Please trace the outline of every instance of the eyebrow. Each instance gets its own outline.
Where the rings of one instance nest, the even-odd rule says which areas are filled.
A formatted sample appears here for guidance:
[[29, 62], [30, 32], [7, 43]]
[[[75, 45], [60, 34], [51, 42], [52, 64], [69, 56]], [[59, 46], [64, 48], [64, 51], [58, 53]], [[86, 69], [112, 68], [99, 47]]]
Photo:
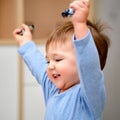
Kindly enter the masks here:
[[[56, 57], [60, 56], [61, 58], [63, 55], [55, 53], [53, 53], [52, 56]], [[46, 56], [45, 56], [47, 60], [48, 58], [47, 54]]]

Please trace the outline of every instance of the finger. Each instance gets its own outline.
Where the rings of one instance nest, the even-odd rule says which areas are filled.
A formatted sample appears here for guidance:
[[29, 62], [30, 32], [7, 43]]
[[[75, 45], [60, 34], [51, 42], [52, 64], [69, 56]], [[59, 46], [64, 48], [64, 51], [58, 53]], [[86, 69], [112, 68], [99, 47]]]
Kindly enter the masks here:
[[82, 1], [86, 8], [87, 6], [89, 9], [90, 5], [90, 0], [82, 0]]
[[89, 8], [90, 3], [89, 0], [82, 0], [78, 2], [79, 6], [79, 7], [84, 8]]
[[85, 0], [86, 2], [85, 3], [88, 8], [90, 7], [90, 0]]
[[90, 0], [85, 0], [86, 2], [90, 2]]
[[74, 1], [70, 4], [71, 9], [72, 8], [77, 9], [79, 7], [83, 8], [91, 6], [90, 5], [90, 1], [88, 0], [76, 0]]
[[79, 9], [79, 1], [75, 0], [75, 1], [71, 3], [69, 7], [74, 9], [75, 11], [78, 7]]
[[21, 39], [21, 35], [18, 34], [20, 33], [22, 29], [18, 28], [13, 31], [13, 35], [17, 42], [18, 39]]
[[22, 24], [22, 26], [26, 31], [30, 31], [30, 29], [29, 29], [28, 25], [24, 24]]
[[22, 30], [22, 28], [18, 28], [13, 31], [13, 35], [19, 34]]

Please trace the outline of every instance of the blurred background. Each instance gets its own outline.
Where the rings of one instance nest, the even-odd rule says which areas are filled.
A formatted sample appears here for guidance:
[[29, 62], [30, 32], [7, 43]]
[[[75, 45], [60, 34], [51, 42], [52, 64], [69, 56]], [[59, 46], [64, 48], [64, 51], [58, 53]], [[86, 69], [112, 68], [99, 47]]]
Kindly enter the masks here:
[[[35, 24], [35, 30], [33, 34], [33, 38], [39, 49], [45, 54], [45, 50], [44, 45], [47, 37], [50, 32], [53, 28], [56, 23], [63, 20], [60, 14], [66, 8], [67, 8], [71, 0], [51, 0], [47, 1], [43, 0], [0, 0], [0, 63], [0, 120], [43, 120], [44, 116], [45, 108], [43, 94], [40, 85], [38, 85], [34, 78], [30, 73], [28, 69], [19, 56], [17, 51], [18, 47], [12, 35], [12, 31], [17, 27], [19, 27], [22, 23]], [[105, 76], [105, 82], [107, 93], [107, 101], [104, 113], [103, 120], [120, 120], [120, 95], [119, 93], [120, 89], [119, 84], [120, 86], [120, 76], [119, 78], [120, 70], [120, 66], [119, 62], [120, 54], [120, 42], [119, 38], [120, 31], [120, 27], [119, 23], [120, 19], [120, 12], [119, 14], [120, 9], [119, 4], [120, 6], [120, 0], [102, 0], [98, 1], [94, 0], [91, 0], [91, 5], [92, 5], [90, 14], [89, 19], [97, 18], [104, 22], [112, 28], [107, 33], [111, 39], [111, 45], [109, 51], [107, 62], [106, 66], [104, 70]]]

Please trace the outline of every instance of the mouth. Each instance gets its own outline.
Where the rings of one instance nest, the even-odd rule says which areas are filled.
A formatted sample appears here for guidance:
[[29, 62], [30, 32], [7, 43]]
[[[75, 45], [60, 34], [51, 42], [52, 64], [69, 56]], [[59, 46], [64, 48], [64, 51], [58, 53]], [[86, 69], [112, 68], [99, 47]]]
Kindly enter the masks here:
[[54, 74], [51, 76], [55, 79], [61, 76], [60, 74]]

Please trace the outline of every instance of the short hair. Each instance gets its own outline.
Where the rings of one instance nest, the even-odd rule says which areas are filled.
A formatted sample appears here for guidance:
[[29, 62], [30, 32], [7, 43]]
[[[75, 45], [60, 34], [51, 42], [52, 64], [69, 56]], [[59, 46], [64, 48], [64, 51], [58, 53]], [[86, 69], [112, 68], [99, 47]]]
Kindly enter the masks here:
[[61, 22], [57, 23], [51, 34], [49, 36], [46, 43], [46, 52], [48, 50], [49, 46], [54, 44], [56, 46], [58, 44], [63, 44], [67, 41], [69, 36], [71, 36], [71, 38], [74, 32], [74, 30], [73, 25], [71, 21], [64, 21], [66, 22]]
[[104, 30], [107, 28], [110, 28], [104, 24], [103, 23], [99, 21], [95, 22], [95, 20], [93, 23], [88, 20], [87, 23], [87, 24], [91, 31], [92, 35], [94, 39], [95, 44], [98, 52], [100, 61], [101, 69], [102, 71], [104, 69], [106, 62], [108, 53], [108, 49], [110, 45], [110, 38], [106, 35]]
[[[105, 66], [108, 52], [108, 50], [110, 43], [109, 37], [103, 32], [104, 28], [105, 25], [101, 24], [99, 23], [101, 22], [97, 22], [93, 23], [89, 20], [87, 20], [87, 23], [88, 27], [90, 30], [92, 34], [96, 47], [98, 51], [100, 61], [101, 69], [102, 71], [104, 67]], [[72, 37], [72, 36], [74, 33], [74, 27], [71, 21], [64, 21], [66, 22], [61, 22], [57, 24], [56, 25], [49, 37], [46, 43], [46, 51], [47, 51], [50, 45], [54, 45], [56, 46], [58, 44], [65, 44], [65, 42], [69, 40], [68, 37]]]

